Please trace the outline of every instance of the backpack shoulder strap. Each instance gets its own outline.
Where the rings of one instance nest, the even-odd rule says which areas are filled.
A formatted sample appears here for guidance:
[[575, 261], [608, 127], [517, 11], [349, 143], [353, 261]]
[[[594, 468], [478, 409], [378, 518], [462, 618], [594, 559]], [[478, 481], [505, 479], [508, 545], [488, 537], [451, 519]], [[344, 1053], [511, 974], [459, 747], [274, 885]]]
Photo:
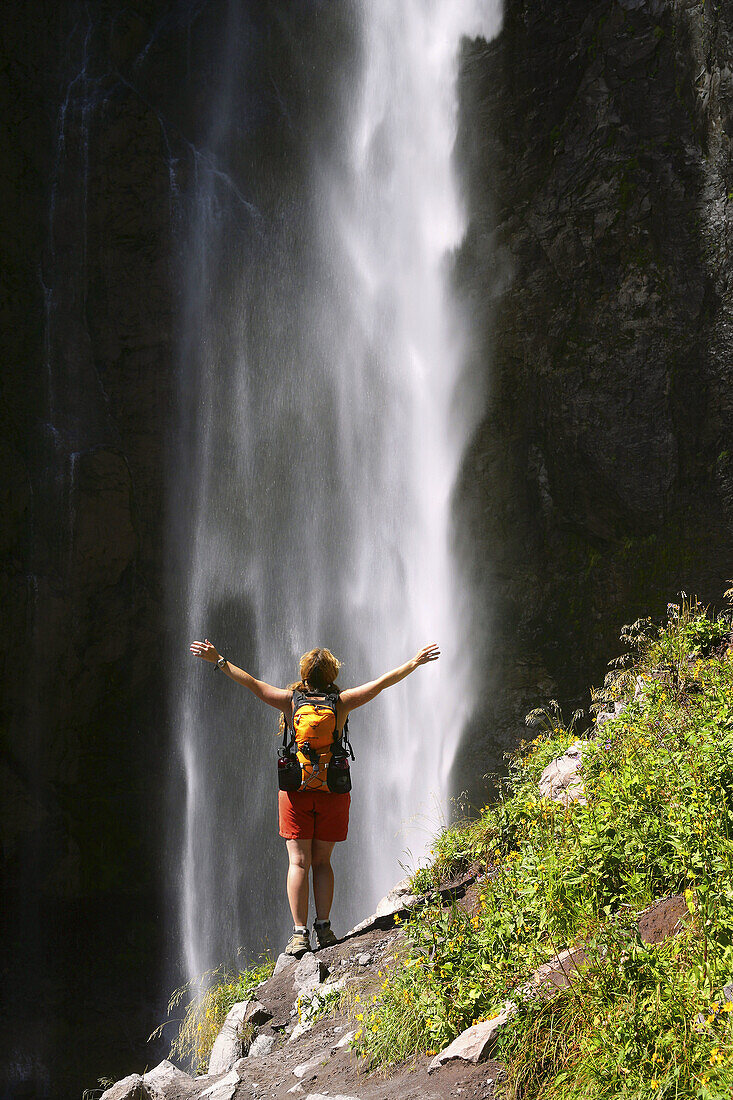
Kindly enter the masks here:
[[[334, 745], [340, 742], [345, 752], [350, 755], [353, 761], [355, 757], [349, 738], [348, 731], [349, 719], [347, 714], [341, 734], [337, 736], [337, 730], [334, 734]], [[333, 701], [334, 713], [337, 717], [337, 704], [340, 698], [340, 692], [336, 691], [330, 697]]]
[[[295, 738], [294, 729], [290, 721], [283, 711], [282, 713], [283, 723], [283, 737], [282, 748], [287, 751], [293, 745]], [[296, 690], [294, 689], [292, 693], [292, 713], [294, 714], [296, 704], [295, 701]]]

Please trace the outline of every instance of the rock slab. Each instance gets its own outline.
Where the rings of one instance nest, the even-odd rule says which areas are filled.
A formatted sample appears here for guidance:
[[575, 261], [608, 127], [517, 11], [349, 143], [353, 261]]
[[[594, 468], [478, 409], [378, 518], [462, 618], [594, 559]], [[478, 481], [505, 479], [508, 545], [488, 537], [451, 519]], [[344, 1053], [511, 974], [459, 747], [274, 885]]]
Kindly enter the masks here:
[[530, 993], [538, 991], [549, 993], [565, 988], [572, 983], [572, 977], [584, 963], [586, 959], [585, 951], [581, 946], [563, 951], [535, 970], [524, 992]]
[[392, 915], [402, 910], [414, 906], [419, 899], [419, 895], [412, 894], [410, 890], [410, 878], [401, 879], [378, 903], [373, 917], [379, 918]]
[[148, 1100], [146, 1092], [143, 1085], [143, 1078], [137, 1074], [132, 1074], [117, 1082], [102, 1094], [101, 1100]]
[[293, 975], [293, 982], [295, 990], [299, 996], [313, 992], [325, 979], [329, 973], [327, 967], [312, 953], [306, 953], [298, 962]]
[[185, 1093], [189, 1092], [194, 1084], [193, 1078], [176, 1067], [169, 1060], [164, 1060], [156, 1067], [143, 1075], [144, 1094], [147, 1100], [165, 1100], [172, 1094], [180, 1093], [181, 1089]]
[[282, 971], [295, 965], [296, 961], [295, 957], [282, 952], [277, 958], [273, 974], [273, 976], [279, 975]]
[[428, 1068], [428, 1073], [432, 1073], [451, 1060], [458, 1059], [475, 1064], [480, 1062], [486, 1058], [497, 1033], [517, 1011], [516, 1003], [508, 1001], [501, 1013], [492, 1019], [475, 1024], [463, 1032], [447, 1047], [435, 1057]]
[[199, 1094], [198, 1100], [232, 1100], [240, 1080], [239, 1073], [233, 1068], [229, 1073]]
[[239, 1002], [232, 1006], [214, 1043], [209, 1062], [209, 1075], [227, 1073], [242, 1055], [242, 1032], [244, 1027], [250, 1024], [254, 1026], [264, 1023], [271, 1018], [271, 1014], [259, 1001], [251, 1000], [244, 1002]]

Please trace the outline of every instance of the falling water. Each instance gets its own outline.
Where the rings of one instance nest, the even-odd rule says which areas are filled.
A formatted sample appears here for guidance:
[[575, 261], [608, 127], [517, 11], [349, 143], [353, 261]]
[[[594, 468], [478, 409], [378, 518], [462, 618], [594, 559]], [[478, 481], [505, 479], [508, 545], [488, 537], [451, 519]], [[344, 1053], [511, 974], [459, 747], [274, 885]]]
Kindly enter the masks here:
[[[285, 157], [268, 147], [260, 170], [251, 96], [252, 33], [236, 5], [231, 6], [205, 150], [196, 160], [183, 297], [180, 446], [176, 459], [172, 538], [179, 551], [172, 595], [180, 630], [181, 664], [173, 695], [184, 786], [180, 848], [180, 911], [186, 966], [191, 976], [232, 956], [236, 948], [276, 947], [289, 922], [284, 897], [285, 848], [276, 836], [275, 713], [186, 652], [187, 639], [207, 635], [233, 662], [280, 686], [296, 678], [298, 655], [314, 645], [327, 645], [343, 659], [342, 687], [363, 682], [405, 661], [427, 642], [438, 641], [444, 655], [351, 717], [356, 758], [350, 841], [336, 848], [337, 894], [333, 920], [339, 932], [362, 917], [400, 874], [400, 863], [416, 860], [446, 811], [449, 776], [470, 704], [470, 666], [459, 614], [461, 596], [451, 553], [451, 494], [474, 419], [455, 397], [467, 351], [463, 318], [450, 293], [451, 254], [463, 237], [464, 217], [452, 163], [457, 117], [456, 78], [461, 35], [490, 37], [499, 29], [499, 0], [364, 0], [358, 8], [320, 7], [323, 54], [309, 59], [306, 39], [279, 96]], [[293, 84], [315, 103], [294, 118]]]

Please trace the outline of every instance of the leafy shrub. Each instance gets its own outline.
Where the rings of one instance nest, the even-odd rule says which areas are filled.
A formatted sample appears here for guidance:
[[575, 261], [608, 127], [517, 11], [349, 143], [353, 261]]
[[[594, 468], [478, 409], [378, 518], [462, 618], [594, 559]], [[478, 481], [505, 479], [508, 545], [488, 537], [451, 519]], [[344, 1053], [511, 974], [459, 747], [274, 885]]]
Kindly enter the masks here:
[[[728, 617], [711, 618], [695, 601], [684, 600], [657, 631], [642, 621], [623, 633], [636, 653], [618, 663], [596, 698], [596, 709], [621, 701], [619, 712], [605, 719], [583, 751], [582, 775], [588, 805], [563, 806], [540, 798], [536, 784], [543, 768], [577, 738], [572, 722], [564, 725], [556, 708], [548, 708], [541, 735], [511, 758], [509, 781], [496, 804], [485, 807], [477, 820], [444, 830], [435, 840], [432, 865], [415, 874], [413, 888], [429, 895], [426, 904], [409, 918], [405, 950], [367, 1005], [352, 1013], [358, 1024], [356, 1047], [375, 1066], [439, 1049], [474, 1021], [493, 1017], [541, 964], [567, 946], [582, 941], [588, 964], [571, 986], [552, 999], [527, 1003], [502, 1033], [501, 1050], [509, 1069], [507, 1091], [511, 1097], [708, 1097], [728, 1095], [733, 1083], [733, 1038], [722, 988], [733, 976], [733, 663], [723, 644], [731, 634]], [[651, 948], [637, 939], [635, 913], [663, 895], [685, 891], [692, 918], [679, 935]], [[430, 890], [470, 863], [487, 870], [472, 901], [443, 908]]]
[[[274, 960], [264, 957], [259, 965], [241, 972], [233, 972], [221, 967], [206, 973], [199, 978], [182, 986], [173, 993], [168, 1004], [168, 1017], [188, 998], [183, 1017], [178, 1020], [178, 1032], [172, 1044], [169, 1057], [186, 1065], [196, 1074], [206, 1072], [213, 1044], [230, 1010], [234, 1004], [250, 999], [256, 988], [271, 976], [274, 968]], [[162, 1032], [165, 1022], [152, 1033], [151, 1039]]]

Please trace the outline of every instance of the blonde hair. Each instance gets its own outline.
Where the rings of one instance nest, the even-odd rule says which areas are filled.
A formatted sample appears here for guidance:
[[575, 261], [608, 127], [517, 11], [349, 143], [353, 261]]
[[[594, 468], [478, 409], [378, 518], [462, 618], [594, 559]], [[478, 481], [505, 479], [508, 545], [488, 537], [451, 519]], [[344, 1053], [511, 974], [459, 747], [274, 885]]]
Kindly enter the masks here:
[[327, 648], [314, 648], [303, 655], [300, 660], [300, 671], [301, 683], [293, 686], [304, 687], [308, 685], [322, 691], [334, 686], [342, 663]]
[[[342, 664], [329, 649], [316, 647], [301, 656], [299, 665], [300, 679], [286, 686], [288, 690], [295, 690], [306, 691], [311, 688], [324, 693], [332, 689], [339, 692], [338, 686], [335, 681]], [[281, 735], [285, 728], [285, 717], [281, 713], [279, 727]]]

